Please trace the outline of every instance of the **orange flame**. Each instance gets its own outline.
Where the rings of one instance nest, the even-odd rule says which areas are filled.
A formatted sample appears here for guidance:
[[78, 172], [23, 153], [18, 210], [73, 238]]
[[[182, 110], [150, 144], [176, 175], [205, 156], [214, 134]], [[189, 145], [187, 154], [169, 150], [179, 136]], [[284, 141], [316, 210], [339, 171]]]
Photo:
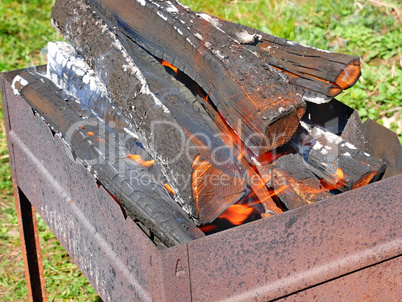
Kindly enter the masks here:
[[175, 193], [171, 186], [168, 184], [164, 184], [163, 186], [171, 193], [174, 195], [175, 195]]
[[338, 167], [335, 173], [336, 174], [331, 174], [336, 180], [336, 182], [334, 183], [329, 183], [328, 180], [322, 179], [320, 180], [323, 187], [323, 191], [327, 191], [336, 190], [340, 188], [344, 185], [344, 173], [342, 169]]
[[154, 159], [147, 161], [142, 160], [141, 156], [139, 155], [128, 154], [127, 158], [128, 158], [133, 160], [139, 164], [144, 167], [150, 167], [154, 165], [155, 163], [155, 159]]
[[336, 177], [337, 175], [338, 182], [342, 180], [343, 180], [344, 176], [344, 174], [341, 168], [338, 168], [336, 172]]
[[204, 92], [197, 83], [195, 83], [196, 85], [197, 90], [201, 97], [203, 97], [208, 103], [209, 101], [209, 95]]
[[235, 204], [227, 208], [227, 210], [220, 215], [219, 218], [223, 218], [228, 220], [234, 225], [239, 225], [243, 223], [253, 211], [255, 209], [247, 205]]
[[168, 62], [164, 60], [161, 61], [162, 65], [170, 68], [177, 74], [178, 72], [178, 68], [174, 66]]
[[276, 189], [275, 188], [274, 193], [270, 194], [270, 198], [271, 197], [275, 195], [277, 195], [289, 187], [289, 184], [285, 185], [284, 185], [279, 188], [280, 189]]
[[261, 165], [265, 165], [284, 155], [291, 153], [291, 150], [281, 151], [280, 151], [277, 149], [270, 151], [263, 154], [258, 157], [257, 160]]

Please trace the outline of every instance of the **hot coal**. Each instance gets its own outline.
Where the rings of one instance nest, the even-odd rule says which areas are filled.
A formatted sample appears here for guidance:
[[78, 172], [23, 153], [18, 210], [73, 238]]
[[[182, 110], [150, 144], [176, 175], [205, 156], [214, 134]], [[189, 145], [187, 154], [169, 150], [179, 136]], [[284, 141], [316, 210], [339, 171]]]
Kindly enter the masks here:
[[285, 206], [289, 210], [321, 200], [332, 196], [315, 175], [311, 171], [309, 166], [299, 154], [288, 154], [280, 157], [269, 164], [259, 167], [258, 170], [265, 182], [267, 187], [273, 190], [275, 195], [277, 195]]

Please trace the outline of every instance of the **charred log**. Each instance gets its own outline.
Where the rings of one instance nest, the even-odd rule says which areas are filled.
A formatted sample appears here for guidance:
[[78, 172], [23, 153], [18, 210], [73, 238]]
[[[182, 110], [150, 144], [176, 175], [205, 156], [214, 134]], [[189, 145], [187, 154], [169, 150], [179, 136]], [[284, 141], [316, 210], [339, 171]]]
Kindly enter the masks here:
[[352, 144], [344, 140], [340, 137], [330, 132], [319, 126], [311, 126], [304, 122], [301, 122], [301, 126], [297, 132], [299, 136], [304, 141], [298, 147], [301, 152], [311, 166], [311, 170], [326, 184], [328, 188], [344, 191], [363, 186], [368, 184], [381, 178], [386, 169], [386, 164], [369, 154], [358, 149]]
[[[123, 115], [132, 122], [139, 136], [139, 140], [160, 165], [162, 171], [175, 192], [176, 199], [192, 217], [201, 223], [213, 220], [226, 208], [235, 202], [243, 195], [247, 182], [243, 168], [232, 159], [232, 154], [198, 112], [188, 105], [194, 100], [188, 100], [189, 93], [181, 86], [164, 75], [165, 69], [158, 61], [120, 33], [118, 29], [111, 31], [95, 11], [81, 1], [71, 1], [65, 4], [58, 0], [53, 11], [54, 22], [60, 31], [85, 58], [106, 87], [115, 104], [122, 109]], [[198, 155], [209, 164], [209, 169], [205, 170], [202, 177], [191, 177], [198, 168], [194, 163]], [[211, 180], [216, 175], [229, 180], [222, 186]], [[199, 183], [191, 184], [195, 180]]]
[[309, 166], [299, 154], [289, 154], [280, 157], [270, 164], [258, 167], [258, 170], [262, 177], [267, 187], [273, 189], [274, 193], [279, 197], [288, 210], [292, 209], [330, 197], [331, 195], [326, 188], [322, 186], [319, 180], [310, 170]]
[[[287, 142], [296, 129], [298, 122], [303, 114], [305, 105], [301, 98], [301, 92], [294, 86], [289, 86], [282, 74], [255, 56], [239, 43], [215, 26], [214, 21], [209, 15], [195, 13], [175, 2], [166, 1], [142, 2], [131, 0], [120, 1], [118, 6], [112, 1], [88, 1], [102, 18], [111, 22], [131, 39], [159, 58], [163, 59], [177, 67], [188, 75], [209, 93], [215, 104], [228, 123], [256, 155], [277, 147]], [[55, 23], [67, 40], [71, 40], [66, 24], [76, 23], [73, 10], [67, 11], [66, 7], [72, 4], [57, 0], [52, 16]]]
[[238, 137], [225, 121], [213, 107], [212, 105], [205, 101], [201, 102], [211, 118], [215, 121], [214, 125], [218, 131], [222, 134], [222, 138], [226, 145], [232, 148], [235, 156], [240, 162], [247, 173], [248, 174], [249, 184], [252, 189], [265, 209], [264, 217], [267, 217], [273, 214], [278, 214], [282, 212], [275, 202], [272, 198], [270, 193], [265, 185], [265, 183], [259, 174], [255, 170], [255, 166], [250, 162], [252, 161], [249, 152]]
[[[126, 152], [115, 145], [116, 140], [111, 129], [100, 126], [95, 120], [83, 119], [82, 115], [69, 105], [75, 101], [65, 99], [66, 94], [59, 89], [50, 80], [37, 74], [24, 72], [14, 81], [13, 86], [24, 99], [48, 122], [55, 132], [60, 133], [75, 154], [113, 196], [138, 219], [153, 232], [168, 246], [184, 243], [203, 236], [200, 231], [170, 196], [166, 189], [146, 170], [142, 164], [132, 160], [128, 157]], [[147, 152], [138, 145], [130, 150], [141, 157], [146, 161]], [[120, 168], [124, 161], [124, 169]]]
[[255, 29], [242, 25], [219, 19], [216, 19], [220, 28], [243, 45], [253, 53], [267, 63], [284, 72], [288, 78], [290, 83], [301, 87], [307, 91], [303, 94], [303, 99], [318, 102], [320, 97], [324, 101], [331, 99], [343, 90], [348, 88], [355, 84], [360, 75], [360, 61], [358, 57], [321, 50], [299, 44], [285, 39], [270, 35]]

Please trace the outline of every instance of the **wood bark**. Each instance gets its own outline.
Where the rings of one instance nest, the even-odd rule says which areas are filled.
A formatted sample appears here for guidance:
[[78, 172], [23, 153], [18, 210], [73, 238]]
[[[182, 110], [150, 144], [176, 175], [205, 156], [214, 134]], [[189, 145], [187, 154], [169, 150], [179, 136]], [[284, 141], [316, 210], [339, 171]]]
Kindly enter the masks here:
[[[94, 120], [83, 118], [82, 112], [77, 112], [70, 104], [76, 103], [72, 98], [66, 99], [66, 94], [61, 91], [50, 80], [37, 74], [23, 72], [13, 85], [18, 92], [49, 124], [55, 132], [60, 134], [67, 142], [72, 151], [118, 201], [168, 246], [181, 244], [203, 236], [203, 234], [187, 216], [187, 215], [171, 197], [166, 189], [142, 165], [125, 157], [120, 156], [127, 150], [121, 150], [117, 140], [112, 131], [102, 127]], [[145, 160], [147, 152], [138, 145], [129, 151], [141, 154]], [[124, 161], [125, 167], [121, 169], [121, 161]], [[132, 177], [134, 172], [137, 177]]]
[[310, 171], [310, 167], [299, 154], [289, 154], [280, 157], [268, 165], [258, 166], [258, 170], [262, 177], [267, 187], [273, 190], [283, 203], [288, 210], [292, 209], [327, 198], [332, 196], [325, 187], [322, 186], [318, 178]]
[[[75, 0], [73, 1], [56, 1], [52, 14], [53, 24], [60, 32], [86, 60], [106, 87], [110, 97], [134, 126], [139, 136], [139, 140], [160, 165], [162, 171], [175, 192], [176, 199], [193, 218], [199, 223], [212, 221], [225, 209], [239, 199], [244, 193], [247, 182], [245, 171], [237, 161], [233, 159], [233, 154], [216, 134], [211, 127], [189, 103], [193, 101], [185, 99], [190, 95], [185, 88], [164, 75], [165, 69], [157, 60], [141, 49], [117, 29], [107, 25], [99, 13], [83, 1]], [[226, 179], [225, 184], [216, 183], [216, 179]], [[162, 125], [158, 129], [151, 125]]]
[[214, 108], [207, 101], [203, 101], [202, 103], [208, 113], [215, 122], [216, 129], [221, 132], [223, 140], [227, 146], [231, 146], [236, 157], [246, 171], [249, 179], [249, 183], [250, 187], [256, 195], [266, 211], [263, 216], [267, 217], [273, 214], [278, 214], [282, 212], [273, 199], [262, 178], [254, 166], [251, 162], [250, 154], [239, 138]]
[[87, 1], [104, 18], [112, 21], [115, 27], [120, 29], [126, 35], [158, 58], [162, 58], [187, 74], [202, 87], [210, 95], [218, 109], [228, 123], [255, 154], [259, 154], [275, 148], [287, 142], [297, 127], [298, 122], [303, 114], [305, 105], [298, 90], [287, 81], [280, 72], [257, 57], [239, 43], [215, 26], [214, 21], [208, 14], [196, 13], [174, 1], [143, 1], [127, 0], [117, 1], [105, 0], [103, 1]]
[[297, 146], [310, 165], [312, 172], [325, 182], [328, 188], [345, 191], [366, 185], [381, 178], [386, 169], [386, 164], [369, 154], [358, 149], [352, 144], [342, 139], [342, 137], [336, 135], [319, 126], [311, 126], [306, 123], [302, 122], [298, 131], [299, 137], [303, 138], [302, 144]]
[[216, 18], [220, 28], [243, 45], [253, 53], [267, 63], [283, 71], [288, 78], [290, 83], [308, 90], [303, 95], [305, 100], [309, 100], [313, 97], [320, 97], [328, 101], [338, 94], [343, 90], [348, 88], [355, 84], [361, 73], [360, 68], [360, 61], [359, 57], [322, 50], [306, 46], [281, 38], [271, 35], [249, 27]]

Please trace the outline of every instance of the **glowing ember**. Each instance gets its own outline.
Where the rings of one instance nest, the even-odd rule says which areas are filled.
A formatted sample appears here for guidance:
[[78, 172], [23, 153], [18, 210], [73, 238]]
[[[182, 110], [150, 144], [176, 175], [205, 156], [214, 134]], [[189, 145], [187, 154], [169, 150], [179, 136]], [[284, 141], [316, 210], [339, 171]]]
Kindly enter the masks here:
[[353, 189], [361, 187], [369, 184], [376, 175], [378, 173], [374, 172], [371, 172], [363, 177], [361, 181], [357, 183], [353, 186]]
[[155, 164], [155, 160], [154, 159], [147, 161], [142, 160], [141, 156], [139, 155], [128, 154], [127, 158], [128, 158], [135, 161], [137, 163], [144, 167], [150, 167], [154, 165]]
[[280, 149], [282, 148], [277, 148], [277, 149], [270, 151], [261, 155], [257, 158], [257, 160], [261, 165], [265, 165], [272, 162], [276, 159], [284, 155], [291, 153], [291, 150], [287, 150], [281, 151]]
[[169, 184], [165, 184], [163, 185], [171, 194], [175, 195], [175, 193], [171, 186]]
[[163, 66], [164, 66], [171, 68], [177, 75], [178, 71], [178, 68], [169, 63], [169, 62], [162, 60], [161, 62]]
[[335, 173], [336, 174], [330, 174], [334, 176], [334, 178], [336, 181], [337, 182], [333, 183], [333, 180], [329, 180], [323, 179], [320, 180], [323, 187], [323, 190], [329, 191], [336, 190], [342, 187], [344, 184], [343, 185], [344, 179], [344, 173], [342, 169], [338, 167]]
[[220, 215], [219, 218], [227, 219], [228, 220], [234, 225], [241, 225], [248, 217], [254, 210], [253, 208], [246, 205], [237, 204], [233, 204], [235, 205], [230, 206], [227, 210]]
[[344, 174], [341, 168], [338, 168], [336, 172], [336, 176], [337, 176], [338, 183], [343, 180], [344, 176]]

